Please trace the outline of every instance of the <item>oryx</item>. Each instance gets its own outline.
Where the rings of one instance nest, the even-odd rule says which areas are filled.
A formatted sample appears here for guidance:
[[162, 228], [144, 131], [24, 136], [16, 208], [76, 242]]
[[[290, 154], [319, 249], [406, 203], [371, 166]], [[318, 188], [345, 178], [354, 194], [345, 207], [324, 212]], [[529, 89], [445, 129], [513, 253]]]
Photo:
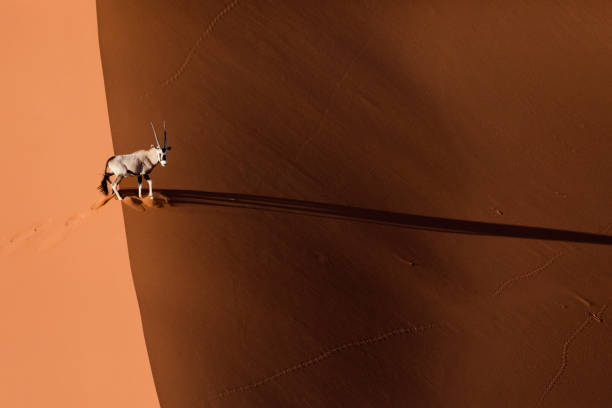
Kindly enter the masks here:
[[[116, 175], [111, 184], [112, 189], [119, 200], [123, 200], [116, 188], [122, 179], [128, 175], [138, 176], [138, 193], [140, 198], [142, 198], [142, 180], [143, 176], [147, 180], [149, 187], [149, 198], [153, 199], [152, 184], [149, 174], [159, 162], [162, 166], [166, 166], [166, 152], [172, 148], [167, 144], [165, 120], [163, 126], [164, 132], [164, 144], [161, 148], [153, 123], [151, 123], [157, 146], [151, 145], [151, 148], [147, 150], [140, 150], [130, 154], [113, 156], [108, 159], [104, 171], [104, 176], [98, 189], [105, 194], [108, 194], [107, 182], [109, 182], [109, 176]], [[107, 168], [111, 171], [107, 172]]]

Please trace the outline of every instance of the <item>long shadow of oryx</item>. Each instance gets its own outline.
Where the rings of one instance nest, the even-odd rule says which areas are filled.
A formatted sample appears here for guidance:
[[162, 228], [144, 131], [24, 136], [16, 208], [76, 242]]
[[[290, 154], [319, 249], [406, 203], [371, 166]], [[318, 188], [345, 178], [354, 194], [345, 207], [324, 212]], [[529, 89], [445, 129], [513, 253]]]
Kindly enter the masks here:
[[[392, 212], [334, 204], [249, 194], [170, 189], [159, 189], [155, 191], [167, 197], [172, 206], [190, 205], [219, 206], [288, 213], [306, 216], [313, 216], [379, 224], [403, 228], [451, 233], [508, 237], [531, 239], [574, 242], [607, 245], [612, 245], [612, 236], [602, 234], [538, 227], [474, 221]], [[136, 195], [136, 189], [123, 189], [122, 193], [131, 196]]]

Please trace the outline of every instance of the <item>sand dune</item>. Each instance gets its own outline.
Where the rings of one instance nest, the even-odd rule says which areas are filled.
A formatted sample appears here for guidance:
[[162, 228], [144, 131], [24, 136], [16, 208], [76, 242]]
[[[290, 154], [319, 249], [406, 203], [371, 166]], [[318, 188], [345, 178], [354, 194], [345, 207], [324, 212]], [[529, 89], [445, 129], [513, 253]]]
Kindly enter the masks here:
[[[157, 211], [124, 211], [130, 258], [151, 365], [160, 402], [163, 407], [206, 406], [391, 406], [495, 406], [606, 407], [612, 396], [607, 380], [612, 360], [608, 306], [612, 300], [610, 233], [612, 118], [608, 113], [612, 91], [610, 50], [612, 6], [603, 1], [479, 2], [406, 2], [394, 1], [310, 2], [234, 1], [183, 2], [98, 0], [101, 54], [115, 153], [131, 152], [153, 143], [148, 121], [167, 120], [171, 150], [167, 167], [153, 171], [153, 184], [172, 204]], [[432, 327], [412, 336], [410, 329]]]

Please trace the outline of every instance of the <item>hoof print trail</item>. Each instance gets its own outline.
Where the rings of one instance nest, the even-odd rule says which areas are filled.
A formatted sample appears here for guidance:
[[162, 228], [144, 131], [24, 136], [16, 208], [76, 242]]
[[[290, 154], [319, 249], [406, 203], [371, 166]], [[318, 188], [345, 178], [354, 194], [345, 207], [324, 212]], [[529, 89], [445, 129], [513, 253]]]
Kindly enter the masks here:
[[493, 295], [495, 297], [499, 296], [505, 289], [514, 283], [520, 280], [526, 279], [532, 277], [546, 269], [554, 263], [558, 259], [565, 253], [561, 252], [555, 255], [548, 260], [543, 264], [531, 271], [527, 273], [522, 275], [516, 276], [506, 281], [500, 285]]
[[537, 406], [540, 406], [545, 398], [551, 391], [557, 383], [567, 368], [568, 360], [568, 349], [577, 336], [585, 329], [592, 320], [599, 322], [603, 322], [602, 317], [608, 305], [604, 304], [598, 313], [589, 312], [586, 318], [581, 324], [567, 339], [562, 346], [561, 359], [561, 364], [558, 370], [551, 380], [541, 396]]
[[[191, 48], [184, 59], [184, 60], [177, 70], [166, 79], [162, 81], [158, 86], [163, 89], [177, 80], [182, 74], [187, 66], [191, 61], [201, 43], [210, 35], [219, 21], [236, 6], [237, 6], [240, 0], [233, 0], [222, 9], [210, 22]], [[152, 95], [154, 93], [152, 90], [144, 93], [139, 99], [142, 100]]]
[[321, 354], [292, 366], [279, 371], [269, 376], [245, 385], [228, 389], [216, 395], [213, 399], [217, 400], [228, 397], [234, 394], [242, 392], [246, 392], [270, 382], [278, 378], [306, 368], [322, 361], [336, 354], [352, 348], [361, 347], [381, 342], [396, 336], [409, 334], [413, 335], [420, 334], [431, 329], [441, 327], [441, 324], [431, 324], [423, 326], [397, 329], [380, 335], [347, 343], [341, 345], [323, 352]]

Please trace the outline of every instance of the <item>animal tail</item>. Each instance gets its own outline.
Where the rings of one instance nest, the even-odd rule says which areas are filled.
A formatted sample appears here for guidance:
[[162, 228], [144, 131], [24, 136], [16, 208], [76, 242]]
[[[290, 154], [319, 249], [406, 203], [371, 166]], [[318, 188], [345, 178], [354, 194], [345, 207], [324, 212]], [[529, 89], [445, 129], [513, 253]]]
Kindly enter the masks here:
[[109, 177], [114, 173], [107, 173], [106, 170], [108, 166], [108, 162], [114, 158], [116, 156], [111, 156], [107, 161], [104, 170], [104, 175], [100, 185], [97, 189], [102, 192], [106, 195], [108, 195], [108, 188], [107, 184], [109, 181]]

